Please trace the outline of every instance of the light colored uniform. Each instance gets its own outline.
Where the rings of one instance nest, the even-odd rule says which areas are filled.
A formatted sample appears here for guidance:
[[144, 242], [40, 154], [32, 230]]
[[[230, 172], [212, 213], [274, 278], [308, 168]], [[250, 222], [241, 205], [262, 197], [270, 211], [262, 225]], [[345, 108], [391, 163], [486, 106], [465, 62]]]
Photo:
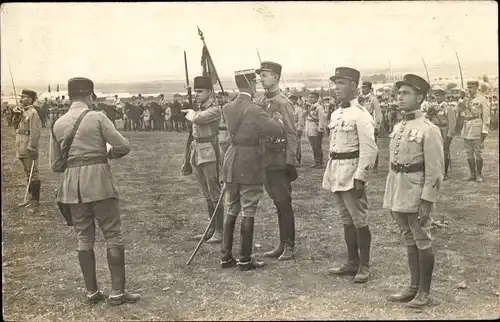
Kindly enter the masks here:
[[448, 137], [453, 137], [455, 129], [456, 123], [456, 114], [454, 109], [452, 105], [444, 101], [439, 104], [436, 104], [435, 109], [436, 107], [436, 113], [430, 117], [431, 122], [440, 128], [441, 133], [443, 140]]
[[364, 96], [362, 96], [363, 100], [363, 104], [362, 104], [374, 120], [375, 124], [375, 128], [379, 131], [381, 126], [382, 120], [382, 114], [379, 102], [377, 98], [373, 93], [369, 93], [368, 95]]
[[[97, 219], [105, 237], [108, 248], [123, 245], [121, 234], [121, 224], [118, 206], [118, 194], [114, 184], [108, 158], [121, 158], [130, 152], [130, 143], [116, 129], [105, 114], [95, 111], [90, 111], [82, 120], [76, 133], [70, 149], [66, 167], [57, 195], [57, 201], [65, 204], [69, 204], [74, 225], [78, 235], [79, 244], [77, 249], [82, 250], [92, 249], [95, 238], [95, 227], [94, 218]], [[70, 132], [81, 113], [89, 108], [82, 102], [74, 102], [68, 111], [56, 121], [53, 128], [54, 136], [51, 135], [49, 156], [52, 170], [56, 172], [56, 165], [62, 154], [62, 142]], [[108, 154], [106, 143], [109, 143], [112, 147]]]
[[[23, 110], [23, 116], [16, 131], [15, 148], [16, 146], [16, 156], [21, 162], [28, 179], [30, 174], [32, 163], [34, 163], [32, 177], [32, 181], [38, 180], [39, 173], [38, 166], [39, 139], [42, 125], [39, 116], [34, 107], [30, 105]], [[28, 152], [29, 147], [33, 152]]]
[[464, 114], [465, 121], [461, 132], [461, 136], [464, 140], [464, 144], [468, 160], [469, 159], [478, 159], [482, 159], [482, 153], [483, 145], [481, 141], [481, 133], [487, 134], [489, 132], [490, 120], [490, 108], [489, 103], [486, 98], [478, 93], [475, 98], [468, 102], [465, 109]]
[[[423, 200], [435, 203], [437, 199], [438, 190], [443, 179], [444, 165], [443, 142], [439, 128], [423, 116], [422, 112], [418, 110], [409, 114], [413, 114], [415, 119], [411, 119], [407, 114], [406, 119], [396, 125], [390, 135], [390, 168], [386, 183], [383, 205], [384, 208], [390, 209], [393, 216], [400, 228], [408, 246], [416, 245], [420, 249], [431, 247], [430, 226], [431, 222], [430, 218], [421, 225], [418, 221], [418, 210]], [[421, 166], [420, 170], [411, 172], [398, 172], [392, 168], [392, 164], [411, 166]]]
[[366, 195], [358, 199], [354, 194], [354, 179], [367, 182], [368, 170], [374, 165], [378, 150], [374, 136], [374, 122], [372, 118], [360, 104], [357, 98], [350, 102], [350, 107], [346, 108], [338, 108], [332, 113], [330, 122], [328, 126], [330, 130], [330, 144], [329, 149], [330, 153], [355, 153], [357, 150], [360, 156], [347, 159], [335, 159], [329, 158], [323, 178], [322, 188], [334, 192], [334, 195], [341, 220], [344, 225], [354, 225], [359, 228], [367, 225], [367, 200]]
[[318, 136], [318, 132], [324, 132], [327, 125], [326, 124], [325, 114], [324, 107], [318, 102], [308, 109], [308, 111], [304, 111], [305, 119], [305, 124], [306, 132], [307, 136]]

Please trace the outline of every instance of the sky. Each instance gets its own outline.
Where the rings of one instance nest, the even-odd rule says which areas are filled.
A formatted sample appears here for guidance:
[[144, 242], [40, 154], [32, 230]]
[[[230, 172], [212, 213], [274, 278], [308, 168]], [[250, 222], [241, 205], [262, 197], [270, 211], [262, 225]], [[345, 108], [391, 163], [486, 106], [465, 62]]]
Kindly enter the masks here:
[[77, 76], [89, 77], [96, 82], [110, 82], [149, 81], [157, 79], [184, 79], [183, 50], [187, 52], [190, 80], [201, 73], [200, 63], [202, 44], [197, 32], [198, 25], [201, 29], [220, 76], [232, 76], [235, 70], [257, 68], [259, 64], [257, 48], [262, 59], [276, 61], [283, 65], [283, 75], [305, 72], [332, 72], [339, 66], [350, 66], [358, 69], [375, 68], [421, 66], [423, 58], [428, 67], [455, 61], [455, 50], [459, 53], [462, 64], [498, 61], [498, 15], [497, 3], [493, 1], [401, 2], [281, 2], [161, 3], [12, 3], [1, 6], [1, 84], [11, 83], [8, 65], [17, 83], [66, 83], [69, 78]]

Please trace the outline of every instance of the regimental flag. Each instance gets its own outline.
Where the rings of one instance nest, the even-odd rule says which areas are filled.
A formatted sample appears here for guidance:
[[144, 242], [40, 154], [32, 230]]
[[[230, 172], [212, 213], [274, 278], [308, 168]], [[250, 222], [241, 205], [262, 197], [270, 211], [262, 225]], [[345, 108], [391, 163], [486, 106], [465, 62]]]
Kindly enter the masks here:
[[211, 77], [212, 81], [212, 84], [216, 84], [218, 81], [218, 76], [213, 62], [207, 47], [204, 44], [202, 51], [201, 63], [202, 67], [202, 75], [205, 76]]
[[50, 95], [51, 91], [51, 87], [49, 83], [48, 88], [48, 92]]

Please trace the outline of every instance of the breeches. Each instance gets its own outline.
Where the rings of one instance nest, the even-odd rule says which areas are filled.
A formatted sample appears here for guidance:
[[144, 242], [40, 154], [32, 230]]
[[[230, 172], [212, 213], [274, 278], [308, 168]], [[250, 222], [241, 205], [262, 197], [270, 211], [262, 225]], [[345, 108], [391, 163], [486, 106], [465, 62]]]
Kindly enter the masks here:
[[250, 185], [234, 183], [227, 183], [226, 186], [227, 191], [226, 192], [225, 201], [228, 211], [228, 215], [237, 216], [243, 210], [243, 217], [254, 217], [257, 209], [258, 204], [263, 194], [263, 189], [262, 185]]
[[354, 224], [356, 228], [360, 228], [368, 225], [367, 210], [367, 198], [365, 194], [362, 198], [357, 198], [354, 193], [354, 189], [346, 191], [337, 191], [333, 194], [336, 202], [338, 211], [342, 224], [346, 225], [350, 225]]
[[466, 153], [468, 159], [471, 159], [482, 160], [482, 156], [483, 144], [480, 139], [464, 139], [464, 145]]
[[317, 162], [323, 162], [323, 153], [322, 149], [321, 140], [319, 136], [308, 136], [308, 139], [313, 151], [314, 160]]
[[414, 213], [392, 212], [392, 215], [398, 225], [405, 240], [406, 246], [417, 246], [417, 248], [421, 250], [426, 249], [432, 246], [431, 239], [431, 222], [430, 215], [427, 219], [422, 225], [419, 222], [418, 213]]
[[218, 178], [218, 167], [217, 162], [208, 162], [197, 165], [193, 162], [191, 163], [193, 172], [199, 183], [201, 191], [203, 196], [206, 200], [211, 200], [215, 204], [217, 203], [220, 196], [221, 190], [220, 184]]
[[88, 250], [93, 249], [95, 240], [95, 220], [96, 218], [102, 232], [108, 248], [123, 246], [123, 242], [121, 230], [121, 222], [118, 204], [118, 200], [113, 198], [87, 203], [69, 204], [74, 227], [77, 233], [78, 239], [78, 250]]
[[27, 176], [27, 178], [29, 178], [32, 164], [33, 161], [34, 163], [34, 164], [32, 176], [32, 181], [37, 180], [39, 180], [39, 173], [38, 164], [38, 160], [30, 158], [23, 158], [18, 160], [22, 161], [21, 162], [21, 163], [23, 166], [24, 171]]
[[287, 170], [283, 169], [283, 170], [266, 171], [266, 175], [264, 184], [267, 192], [269, 196], [273, 201], [278, 202], [284, 201], [291, 200], [292, 187], [290, 179], [287, 174]]

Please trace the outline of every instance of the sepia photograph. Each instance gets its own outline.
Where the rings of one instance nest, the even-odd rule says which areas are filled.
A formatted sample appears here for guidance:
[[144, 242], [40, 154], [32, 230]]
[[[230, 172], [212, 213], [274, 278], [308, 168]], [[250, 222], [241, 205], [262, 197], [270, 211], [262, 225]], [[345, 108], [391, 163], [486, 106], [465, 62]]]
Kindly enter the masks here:
[[464, 320], [500, 319], [499, 135], [498, 3], [494, 1], [237, 1], [228, 2], [77, 2], [5, 3], [0, 5], [1, 139], [2, 315], [5, 321], [271, 321], [302, 320]]

